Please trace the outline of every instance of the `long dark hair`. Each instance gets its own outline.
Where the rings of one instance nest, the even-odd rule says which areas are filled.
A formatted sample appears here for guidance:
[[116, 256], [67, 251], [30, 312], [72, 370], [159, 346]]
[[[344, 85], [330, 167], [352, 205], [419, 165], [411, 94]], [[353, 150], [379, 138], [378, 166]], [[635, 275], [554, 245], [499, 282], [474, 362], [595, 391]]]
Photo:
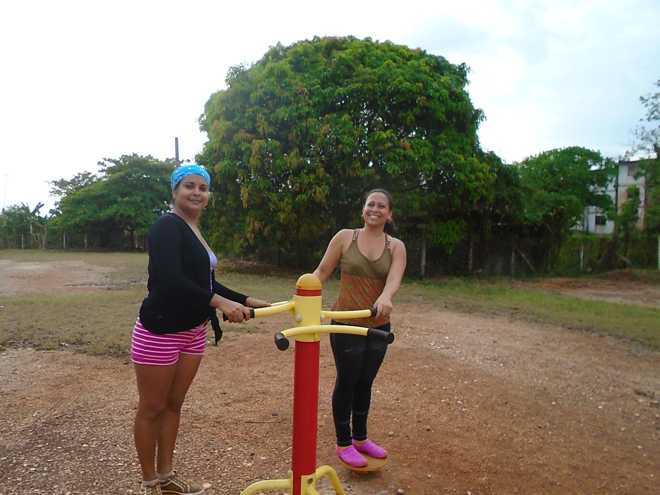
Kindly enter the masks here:
[[[379, 193], [384, 195], [387, 199], [390, 211], [393, 212], [394, 206], [393, 200], [392, 196], [390, 192], [384, 189], [380, 188], [376, 188], [369, 191], [364, 195], [363, 204], [364, 205], [371, 194], [375, 193]], [[393, 218], [385, 224], [384, 228], [384, 232], [392, 237], [396, 232], [396, 228]]]

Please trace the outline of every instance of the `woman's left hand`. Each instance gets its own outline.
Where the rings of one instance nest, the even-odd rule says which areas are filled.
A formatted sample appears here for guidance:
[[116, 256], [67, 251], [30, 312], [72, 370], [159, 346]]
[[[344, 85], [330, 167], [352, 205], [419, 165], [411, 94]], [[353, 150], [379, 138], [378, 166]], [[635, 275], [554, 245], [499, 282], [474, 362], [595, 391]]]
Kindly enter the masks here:
[[258, 308], [271, 306], [271, 304], [265, 301], [249, 296], [246, 300], [245, 305], [254, 308]]
[[392, 310], [392, 303], [390, 298], [382, 295], [374, 302], [374, 307], [376, 310], [376, 318], [382, 317], [389, 317]]

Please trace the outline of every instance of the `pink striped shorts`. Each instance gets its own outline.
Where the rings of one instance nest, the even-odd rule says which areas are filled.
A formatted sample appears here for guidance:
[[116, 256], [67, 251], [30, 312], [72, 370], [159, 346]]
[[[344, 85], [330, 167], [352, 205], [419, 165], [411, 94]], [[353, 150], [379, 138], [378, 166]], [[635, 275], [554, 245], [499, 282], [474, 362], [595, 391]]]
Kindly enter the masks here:
[[165, 334], [156, 334], [144, 328], [138, 317], [132, 335], [131, 356], [133, 363], [144, 365], [156, 365], [165, 366], [177, 363], [180, 353], [203, 356], [205, 347], [207, 330], [207, 322], [188, 330]]

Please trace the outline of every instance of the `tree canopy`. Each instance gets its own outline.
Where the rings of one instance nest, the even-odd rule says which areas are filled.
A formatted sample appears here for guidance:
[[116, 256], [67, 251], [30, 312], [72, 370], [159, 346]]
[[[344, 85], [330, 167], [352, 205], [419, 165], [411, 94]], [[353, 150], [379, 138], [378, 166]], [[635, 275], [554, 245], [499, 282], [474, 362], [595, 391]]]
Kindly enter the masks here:
[[37, 247], [43, 244], [47, 220], [47, 218], [41, 215], [40, 211], [44, 204], [40, 202], [32, 209], [22, 202], [20, 205], [11, 205], [3, 209], [0, 213], [0, 246], [7, 247]]
[[61, 194], [54, 224], [61, 229], [81, 231], [100, 238], [102, 245], [116, 245], [112, 238], [120, 239], [125, 233], [132, 236], [144, 234], [160, 214], [168, 209], [170, 197], [169, 176], [174, 166], [174, 161], [161, 161], [152, 157], [133, 154], [121, 156], [117, 159], [105, 159], [99, 163], [100, 173], [98, 177], [87, 172], [80, 174], [69, 180], [63, 179], [51, 183], [54, 192]]
[[449, 63], [445, 58], [401, 45], [349, 38], [316, 38], [286, 47], [278, 45], [271, 49], [252, 67], [236, 66], [227, 74], [227, 88], [210, 96], [200, 123], [210, 137], [199, 159], [214, 170], [215, 204], [212, 223], [227, 252], [285, 257], [299, 261], [318, 256], [319, 239], [326, 239], [338, 228], [351, 225], [358, 217], [363, 193], [376, 186], [390, 189], [396, 198], [396, 215], [403, 225], [426, 225], [430, 238], [438, 226], [475, 207], [488, 194], [495, 175], [488, 164], [480, 159], [477, 128], [483, 114], [473, 106], [466, 90], [468, 67]]
[[546, 254], [546, 261], [550, 262], [573, 227], [581, 221], [587, 206], [595, 206], [611, 213], [612, 201], [606, 191], [606, 187], [616, 172], [616, 165], [612, 160], [602, 156], [599, 152], [580, 147], [570, 147], [561, 149], [550, 150], [524, 160], [518, 166], [523, 194], [522, 222], [527, 226], [530, 235], [537, 240]]

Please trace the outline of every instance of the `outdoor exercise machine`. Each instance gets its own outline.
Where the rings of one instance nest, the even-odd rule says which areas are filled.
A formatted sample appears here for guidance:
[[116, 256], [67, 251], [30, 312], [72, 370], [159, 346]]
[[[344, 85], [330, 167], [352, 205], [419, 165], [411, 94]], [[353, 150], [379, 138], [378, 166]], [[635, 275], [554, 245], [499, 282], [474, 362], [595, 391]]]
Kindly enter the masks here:
[[[316, 468], [319, 367], [320, 335], [327, 333], [342, 333], [378, 338], [390, 343], [394, 340], [394, 334], [377, 329], [345, 325], [321, 325], [321, 318], [342, 319], [366, 318], [375, 315], [375, 309], [349, 311], [322, 311], [322, 287], [318, 277], [312, 274], [304, 274], [297, 280], [295, 294], [291, 300], [267, 307], [250, 310], [253, 317], [261, 317], [291, 311], [297, 326], [275, 333], [275, 344], [279, 350], [286, 350], [289, 346], [289, 338], [295, 338], [294, 389], [292, 450], [292, 468], [289, 472], [289, 478], [259, 481], [252, 484], [242, 491], [240, 495], [255, 495], [261, 492], [278, 490], [285, 491], [291, 495], [319, 495], [315, 485], [322, 477], [328, 477], [337, 495], [346, 495], [335, 470], [327, 465]], [[373, 460], [380, 467], [386, 460]], [[368, 470], [368, 466], [359, 470]]]

